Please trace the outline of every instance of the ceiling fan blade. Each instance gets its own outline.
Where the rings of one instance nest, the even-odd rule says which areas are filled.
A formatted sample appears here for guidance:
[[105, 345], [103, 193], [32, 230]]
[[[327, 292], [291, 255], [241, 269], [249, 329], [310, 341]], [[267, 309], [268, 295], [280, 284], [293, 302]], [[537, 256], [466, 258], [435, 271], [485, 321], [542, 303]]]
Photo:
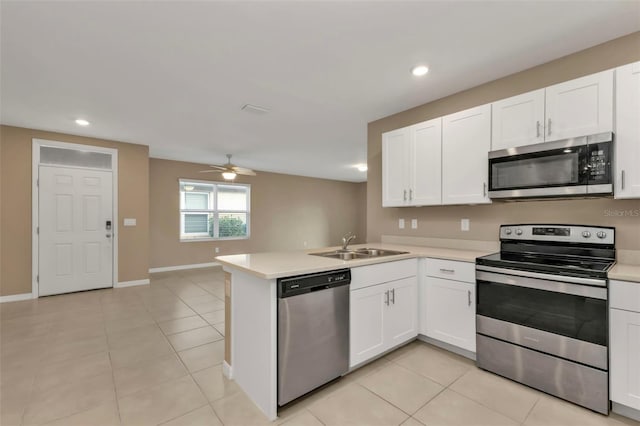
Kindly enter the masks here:
[[203, 170], [199, 171], [199, 173], [218, 173], [221, 171], [219, 170]]
[[227, 170], [228, 167], [225, 165], [226, 166], [218, 165], [209, 165], [209, 167], [219, 170]]
[[233, 167], [233, 171], [238, 174], [243, 175], [255, 176], [257, 174], [252, 170], [247, 168], [237, 167]]

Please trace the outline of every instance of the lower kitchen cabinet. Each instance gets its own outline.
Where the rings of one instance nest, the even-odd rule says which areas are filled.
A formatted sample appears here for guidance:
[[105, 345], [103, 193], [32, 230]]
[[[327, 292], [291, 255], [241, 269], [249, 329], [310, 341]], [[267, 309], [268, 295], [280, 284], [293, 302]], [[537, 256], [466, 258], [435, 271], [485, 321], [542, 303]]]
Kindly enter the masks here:
[[417, 307], [417, 278], [414, 276], [350, 291], [350, 367], [355, 366], [402, 343], [415, 338], [418, 332]]
[[640, 283], [636, 283], [611, 280], [610, 286], [610, 398], [614, 402], [640, 411]]
[[427, 259], [427, 274], [421, 285], [421, 300], [420, 307], [425, 311], [422, 312], [421, 333], [429, 337], [472, 352], [476, 351], [475, 300], [474, 263], [448, 261], [436, 259]]

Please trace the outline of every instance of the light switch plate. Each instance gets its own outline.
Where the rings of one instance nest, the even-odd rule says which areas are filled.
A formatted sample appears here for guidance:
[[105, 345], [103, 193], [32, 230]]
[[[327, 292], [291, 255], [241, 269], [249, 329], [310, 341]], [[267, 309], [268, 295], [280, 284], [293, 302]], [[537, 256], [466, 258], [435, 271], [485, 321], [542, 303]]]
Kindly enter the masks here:
[[399, 229], [404, 229], [405, 227], [405, 220], [402, 218], [400, 218], [398, 222]]
[[124, 226], [135, 226], [137, 225], [137, 221], [136, 218], [124, 218]]
[[411, 222], [411, 228], [413, 229], [417, 229], [418, 227], [418, 223], [417, 219], [412, 219]]
[[465, 218], [464, 218], [462, 219], [461, 220], [461, 231], [469, 231], [470, 227], [470, 220]]

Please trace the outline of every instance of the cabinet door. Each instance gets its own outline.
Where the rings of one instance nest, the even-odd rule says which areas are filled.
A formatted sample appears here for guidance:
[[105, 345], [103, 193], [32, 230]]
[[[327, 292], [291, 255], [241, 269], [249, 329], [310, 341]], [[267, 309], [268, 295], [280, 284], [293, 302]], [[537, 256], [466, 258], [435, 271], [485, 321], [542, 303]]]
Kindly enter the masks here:
[[387, 349], [398, 345], [416, 337], [418, 332], [418, 326], [417, 305], [418, 301], [417, 294], [417, 277], [411, 277], [389, 283], [390, 301], [386, 314], [385, 323], [385, 330]]
[[615, 198], [640, 198], [640, 76], [640, 61], [616, 69], [616, 129], [614, 147], [616, 153], [615, 166]]
[[545, 91], [541, 89], [498, 101], [492, 104], [492, 129], [491, 150], [497, 150], [544, 142]]
[[545, 140], [550, 141], [605, 132], [613, 131], [613, 69], [599, 73], [594, 74], [559, 84], [546, 88], [546, 107]]
[[438, 118], [412, 126], [412, 140], [410, 156], [411, 173], [410, 180], [410, 192], [409, 196], [410, 204], [419, 206], [434, 205], [438, 205], [442, 203], [441, 192], [441, 180], [442, 160], [441, 156], [442, 140], [442, 119]]
[[610, 309], [610, 374], [611, 400], [617, 403], [640, 410], [640, 313], [614, 309]]
[[382, 284], [351, 291], [350, 296], [350, 367], [354, 366], [386, 350], [384, 331], [384, 323], [386, 312], [388, 308], [387, 293], [388, 288], [387, 284]]
[[475, 352], [475, 285], [467, 283], [431, 277], [426, 277], [426, 284], [426, 335], [430, 337], [470, 351]]
[[491, 139], [491, 105], [488, 104], [443, 117], [443, 140], [442, 144], [443, 160], [443, 171], [442, 175], [443, 183], [443, 204], [475, 204], [490, 203], [487, 192], [488, 155]]
[[408, 201], [409, 179], [408, 156], [410, 145], [410, 127], [407, 127], [382, 134], [382, 195], [383, 207], [394, 207], [406, 205]]

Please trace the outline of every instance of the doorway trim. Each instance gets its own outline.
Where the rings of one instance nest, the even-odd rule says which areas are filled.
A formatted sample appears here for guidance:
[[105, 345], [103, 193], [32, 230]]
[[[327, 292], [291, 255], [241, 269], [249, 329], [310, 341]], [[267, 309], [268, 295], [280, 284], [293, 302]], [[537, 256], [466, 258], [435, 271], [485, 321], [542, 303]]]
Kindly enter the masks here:
[[39, 284], [38, 280], [39, 268], [39, 238], [38, 234], [39, 220], [39, 188], [38, 183], [40, 159], [40, 148], [45, 146], [59, 148], [76, 150], [88, 152], [94, 152], [110, 154], [112, 160], [111, 164], [112, 180], [112, 197], [113, 221], [112, 286], [115, 288], [118, 282], [118, 243], [119, 239], [118, 218], [118, 149], [96, 146], [79, 144], [57, 141], [33, 138], [32, 141], [32, 292], [31, 297], [35, 299], [39, 297]]

